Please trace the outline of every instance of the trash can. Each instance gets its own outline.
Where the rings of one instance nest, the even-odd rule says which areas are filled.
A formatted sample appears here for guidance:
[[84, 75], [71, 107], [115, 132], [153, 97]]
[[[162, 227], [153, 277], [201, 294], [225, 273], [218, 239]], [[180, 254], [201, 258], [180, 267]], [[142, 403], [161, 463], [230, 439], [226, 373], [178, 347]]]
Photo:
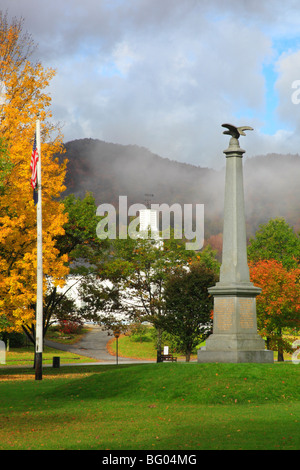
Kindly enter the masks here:
[[60, 366], [60, 357], [56, 356], [54, 356], [53, 359], [53, 368], [59, 368]]

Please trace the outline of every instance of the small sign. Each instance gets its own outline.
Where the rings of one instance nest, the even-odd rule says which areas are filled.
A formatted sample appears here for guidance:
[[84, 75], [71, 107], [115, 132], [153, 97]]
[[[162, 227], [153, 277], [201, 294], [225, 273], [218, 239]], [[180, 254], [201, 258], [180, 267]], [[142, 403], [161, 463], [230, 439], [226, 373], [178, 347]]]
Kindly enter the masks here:
[[169, 354], [169, 347], [168, 346], [164, 346], [164, 353], [162, 354], [167, 355]]

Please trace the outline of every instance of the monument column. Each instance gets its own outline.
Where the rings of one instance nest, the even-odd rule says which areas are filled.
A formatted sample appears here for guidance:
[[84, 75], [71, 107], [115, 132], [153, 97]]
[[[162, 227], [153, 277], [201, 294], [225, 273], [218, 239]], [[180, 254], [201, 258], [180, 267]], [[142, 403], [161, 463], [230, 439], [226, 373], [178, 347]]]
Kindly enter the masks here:
[[242, 157], [245, 151], [239, 147], [239, 135], [245, 135], [244, 130], [254, 130], [247, 126], [237, 128], [229, 124], [222, 125], [229, 130], [223, 132], [231, 136], [229, 147], [224, 152], [226, 156], [226, 169], [223, 236], [222, 264], [220, 271], [220, 279], [214, 287], [208, 289], [210, 294], [214, 295], [214, 310], [213, 333], [206, 341], [206, 347], [198, 350], [198, 362], [273, 362], [273, 352], [265, 350], [265, 341], [257, 334], [256, 303], [256, 297], [261, 292], [260, 288], [254, 286], [250, 281], [247, 259], [246, 231], [244, 202], [243, 175]]

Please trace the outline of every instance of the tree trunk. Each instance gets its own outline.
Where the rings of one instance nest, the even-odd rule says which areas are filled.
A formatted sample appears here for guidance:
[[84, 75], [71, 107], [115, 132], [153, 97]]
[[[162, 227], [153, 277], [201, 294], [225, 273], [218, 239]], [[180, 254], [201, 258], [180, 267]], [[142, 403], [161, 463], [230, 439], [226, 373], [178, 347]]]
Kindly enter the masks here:
[[284, 356], [283, 351], [280, 347], [280, 349], [278, 349], [278, 362], [284, 362]]
[[278, 331], [279, 338], [278, 341], [278, 362], [284, 362], [283, 348], [282, 341], [282, 332], [281, 327]]
[[162, 331], [159, 327], [157, 330], [157, 362], [161, 362], [161, 358], [160, 360], [161, 354], [161, 341]]

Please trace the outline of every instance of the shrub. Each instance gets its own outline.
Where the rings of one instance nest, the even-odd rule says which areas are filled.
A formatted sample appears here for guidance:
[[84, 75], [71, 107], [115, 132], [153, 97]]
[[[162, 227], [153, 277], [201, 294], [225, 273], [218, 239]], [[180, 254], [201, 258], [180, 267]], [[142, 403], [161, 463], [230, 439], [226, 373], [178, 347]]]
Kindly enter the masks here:
[[147, 326], [141, 323], [136, 323], [131, 326], [130, 331], [130, 337], [131, 341], [136, 342], [144, 342], [151, 341], [151, 338], [149, 338], [148, 331], [149, 330]]
[[0, 334], [0, 339], [4, 341], [7, 345], [7, 342], [9, 342], [9, 346], [12, 347], [19, 348], [17, 347], [22, 347], [26, 345], [26, 338], [24, 334], [22, 333], [14, 332], [10, 333], [4, 332]]
[[60, 322], [60, 331], [65, 334], [77, 334], [81, 332], [82, 326], [81, 322], [77, 321], [63, 320], [61, 321]]

